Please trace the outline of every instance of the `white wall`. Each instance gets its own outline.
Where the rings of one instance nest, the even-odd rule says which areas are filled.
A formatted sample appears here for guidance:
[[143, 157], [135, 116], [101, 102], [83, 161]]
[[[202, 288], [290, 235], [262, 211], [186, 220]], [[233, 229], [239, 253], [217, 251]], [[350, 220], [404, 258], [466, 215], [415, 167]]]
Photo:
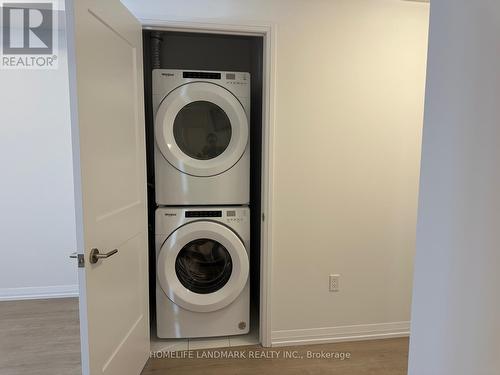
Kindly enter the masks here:
[[[279, 344], [370, 335], [381, 335], [408, 332], [409, 324], [423, 104], [428, 18], [428, 5], [397, 0], [213, 0], [209, 2], [202, 0], [122, 0], [137, 17], [148, 19], [184, 19], [225, 22], [229, 24], [248, 21], [274, 23], [277, 27], [277, 40], [275, 182], [272, 311], [273, 343]], [[328, 293], [328, 275], [332, 273], [341, 273], [341, 293]]]
[[67, 256], [76, 249], [75, 232], [72, 164], [67, 67], [64, 34], [62, 29], [60, 36], [59, 70], [0, 70], [0, 124], [0, 170], [2, 175], [0, 193], [0, 300], [24, 298], [75, 295], [77, 282], [76, 263]]
[[500, 372], [500, 294], [498, 288], [500, 284], [500, 85], [500, 5], [498, 1], [481, 0], [473, 1], [442, 0], [432, 2], [430, 39], [418, 228], [409, 374], [414, 375], [494, 375]]

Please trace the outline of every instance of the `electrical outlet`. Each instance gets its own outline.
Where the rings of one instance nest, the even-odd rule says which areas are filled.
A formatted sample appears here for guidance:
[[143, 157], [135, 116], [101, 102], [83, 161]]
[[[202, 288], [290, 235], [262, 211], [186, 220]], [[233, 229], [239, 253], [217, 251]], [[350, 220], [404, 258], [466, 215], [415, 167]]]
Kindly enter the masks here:
[[340, 290], [340, 275], [338, 274], [333, 274], [329, 276], [329, 291], [332, 292], [339, 292]]

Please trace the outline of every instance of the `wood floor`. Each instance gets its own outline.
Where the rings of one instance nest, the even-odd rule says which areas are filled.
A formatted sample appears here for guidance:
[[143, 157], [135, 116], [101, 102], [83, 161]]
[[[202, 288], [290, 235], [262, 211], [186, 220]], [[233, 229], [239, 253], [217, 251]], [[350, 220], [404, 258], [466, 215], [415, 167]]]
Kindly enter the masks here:
[[78, 300], [74, 298], [61, 299], [36, 300], [0, 302], [0, 375], [81, 375], [78, 309]]
[[[374, 375], [407, 375], [408, 339], [389, 339], [385, 340], [264, 349], [258, 346], [236, 347], [189, 352], [194, 358], [158, 358], [149, 360], [141, 375], [188, 375], [270, 374], [286, 375], [303, 374]], [[76, 299], [53, 299], [48, 300], [0, 302], [0, 375], [74, 375], [81, 374], [78, 316], [78, 303]], [[316, 355], [337, 353], [350, 354], [350, 359], [318, 358], [308, 358], [308, 351]], [[228, 357], [237, 355], [242, 358], [210, 359], [205, 357], [222, 354]], [[284, 358], [287, 354], [296, 358]], [[270, 358], [256, 358], [266, 356]]]
[[[267, 374], [271, 375], [326, 374], [351, 375], [406, 375], [408, 358], [408, 338], [330, 344], [310, 345], [306, 346], [263, 349], [257, 346], [212, 350], [201, 350], [190, 354], [196, 358], [176, 359], [150, 359], [141, 375], [190, 375], [207, 374], [228, 375], [239, 374], [244, 375]], [[244, 359], [204, 359], [215, 351], [228, 353], [233, 352], [243, 351]], [[307, 358], [308, 352], [316, 353], [317, 356], [322, 353], [350, 353], [350, 359]], [[264, 359], [248, 358], [265, 355], [260, 353], [265, 353], [269, 356], [280, 356], [277, 358]], [[285, 352], [300, 358], [290, 359], [285, 359]]]

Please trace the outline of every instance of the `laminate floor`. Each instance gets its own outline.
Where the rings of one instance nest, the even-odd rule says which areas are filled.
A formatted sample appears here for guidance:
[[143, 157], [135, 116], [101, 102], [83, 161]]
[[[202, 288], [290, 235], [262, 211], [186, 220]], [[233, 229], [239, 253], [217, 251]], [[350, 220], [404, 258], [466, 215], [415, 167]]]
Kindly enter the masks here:
[[[308, 346], [263, 349], [257, 345], [238, 348], [212, 349], [185, 352], [186, 358], [158, 358], [150, 359], [141, 375], [193, 375], [204, 374], [231, 375], [235, 374], [248, 375], [264, 374], [275, 375], [292, 375], [305, 374], [312, 375], [327, 374], [350, 375], [406, 375], [408, 358], [408, 339], [404, 338], [331, 344], [306, 345]], [[222, 355], [229, 358], [209, 358]], [[181, 357], [182, 352], [176, 354]], [[346, 358], [348, 352], [350, 356]]]
[[0, 302], [0, 375], [81, 375], [78, 303], [77, 298], [66, 298], [64, 299], [32, 300]]
[[[300, 374], [313, 375], [325, 374], [352, 375], [406, 375], [408, 356], [408, 338], [393, 339], [264, 349], [257, 345], [178, 352], [174, 356], [190, 356], [186, 358], [155, 358], [148, 361], [141, 375], [206, 375], [259, 374], [296, 375]], [[78, 299], [51, 299], [26, 301], [0, 302], [0, 375], [81, 375], [78, 313]], [[226, 358], [212, 358], [222, 356]]]

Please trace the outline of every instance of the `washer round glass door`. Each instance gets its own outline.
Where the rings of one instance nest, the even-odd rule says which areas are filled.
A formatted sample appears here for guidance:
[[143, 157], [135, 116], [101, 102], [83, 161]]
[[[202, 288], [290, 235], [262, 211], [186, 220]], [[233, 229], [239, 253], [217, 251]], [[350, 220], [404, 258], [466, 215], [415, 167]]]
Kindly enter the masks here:
[[197, 221], [182, 226], [169, 236], [161, 248], [157, 263], [157, 274], [160, 285], [165, 294], [176, 304], [188, 310], [198, 312], [206, 312], [215, 311], [227, 306], [235, 300], [244, 288], [248, 279], [249, 267], [248, 255], [243, 243], [233, 231], [223, 225], [206, 221]]
[[234, 95], [227, 90], [215, 84], [204, 82], [192, 82], [179, 87], [168, 94], [161, 103], [155, 118], [155, 134], [156, 142], [162, 154], [171, 165], [184, 173], [196, 176], [213, 176], [224, 172], [232, 167], [242, 157], [248, 142], [248, 120], [242, 105]]
[[176, 259], [175, 270], [177, 277], [183, 286], [196, 293], [203, 294], [213, 293], [221, 289], [228, 281], [232, 272], [232, 259], [229, 253], [225, 247], [217, 241], [206, 238], [192, 240], [182, 248], [178, 254]]

